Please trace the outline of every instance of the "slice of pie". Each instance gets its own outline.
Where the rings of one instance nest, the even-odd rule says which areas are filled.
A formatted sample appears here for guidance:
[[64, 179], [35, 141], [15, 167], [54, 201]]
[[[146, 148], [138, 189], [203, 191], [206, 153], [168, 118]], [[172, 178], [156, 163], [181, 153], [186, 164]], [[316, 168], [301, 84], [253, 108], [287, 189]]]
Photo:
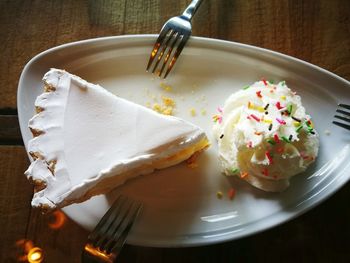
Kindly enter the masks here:
[[33, 160], [25, 174], [35, 184], [35, 191], [31, 206], [52, 209], [83, 201], [95, 195], [106, 193], [131, 178], [152, 172], [156, 169], [160, 169], [175, 165], [206, 149], [209, 144], [206, 136], [202, 129], [184, 120], [171, 116], [162, 115], [147, 108], [113, 95], [100, 86], [92, 84], [63, 70], [51, 69], [43, 78], [45, 92], [37, 97], [35, 104], [36, 113], [29, 123], [29, 127], [35, 137], [29, 141], [28, 151]]

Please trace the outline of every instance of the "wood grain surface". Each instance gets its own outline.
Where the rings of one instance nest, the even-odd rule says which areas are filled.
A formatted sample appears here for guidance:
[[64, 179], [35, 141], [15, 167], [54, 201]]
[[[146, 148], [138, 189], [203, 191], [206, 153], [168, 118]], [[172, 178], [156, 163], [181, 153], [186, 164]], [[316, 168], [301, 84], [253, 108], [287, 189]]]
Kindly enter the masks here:
[[[0, 7], [0, 113], [15, 111], [17, 86], [20, 74], [25, 65], [33, 56], [47, 49], [64, 43], [91, 38], [115, 35], [157, 33], [165, 21], [170, 17], [179, 14], [190, 1], [178, 0], [0, 0]], [[266, 48], [296, 57], [324, 68], [350, 81], [350, 1], [346, 0], [260, 0], [205, 0], [193, 20], [193, 35], [230, 40]], [[350, 262], [349, 238], [350, 234], [350, 208], [348, 204], [350, 196], [350, 185], [348, 184], [327, 201], [297, 219], [251, 237], [212, 246], [189, 248], [146, 248], [127, 245], [121, 254], [119, 262], [308, 262]], [[44, 216], [30, 207], [32, 188], [23, 175], [29, 163], [23, 146], [0, 146], [0, 262], [18, 262], [22, 248], [15, 242], [22, 239], [28, 239], [45, 251], [45, 262], [80, 262], [80, 251], [88, 233], [68, 218], [60, 229], [53, 229], [49, 227], [52, 217]], [[18, 132], [15, 118], [1, 117], [0, 144], [17, 144]], [[2, 133], [6, 124], [7, 130]]]

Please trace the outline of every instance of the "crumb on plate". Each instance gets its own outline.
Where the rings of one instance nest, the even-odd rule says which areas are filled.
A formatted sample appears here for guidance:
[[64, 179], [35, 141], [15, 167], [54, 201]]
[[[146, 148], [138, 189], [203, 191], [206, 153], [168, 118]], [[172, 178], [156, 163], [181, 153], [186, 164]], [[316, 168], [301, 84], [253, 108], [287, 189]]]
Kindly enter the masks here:
[[169, 85], [163, 82], [162, 83], [161, 81], [160, 86], [164, 91], [171, 92], [172, 90], [172, 86]]
[[332, 133], [328, 130], [326, 130], [324, 131], [325, 135], [330, 135]]
[[176, 104], [174, 100], [168, 97], [162, 96], [162, 104], [156, 103], [153, 104], [152, 109], [157, 112], [166, 115], [172, 115]]
[[217, 191], [216, 195], [218, 199], [222, 199], [223, 195], [224, 194], [220, 191]]
[[195, 108], [191, 108], [190, 111], [190, 113], [192, 117], [196, 116], [196, 112]]

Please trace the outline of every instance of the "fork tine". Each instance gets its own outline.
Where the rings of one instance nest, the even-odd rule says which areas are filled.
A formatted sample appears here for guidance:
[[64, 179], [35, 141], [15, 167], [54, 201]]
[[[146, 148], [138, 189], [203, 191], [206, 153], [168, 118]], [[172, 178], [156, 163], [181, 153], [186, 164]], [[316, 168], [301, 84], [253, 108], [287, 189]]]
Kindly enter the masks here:
[[342, 104], [338, 104], [339, 107], [344, 107], [342, 108], [349, 109], [350, 111], [350, 105]]
[[152, 50], [147, 66], [146, 70], [148, 71], [152, 63], [158, 52], [160, 47], [163, 42], [164, 39], [168, 33], [171, 29], [167, 27], [166, 23], [163, 28], [162, 28], [156, 41]]
[[[350, 112], [348, 111], [347, 110], [350, 110], [350, 105], [339, 103], [338, 106], [339, 108], [335, 110], [337, 111], [336, 112], [341, 114], [343, 115], [334, 115], [334, 118], [341, 120], [345, 122], [348, 122], [346, 123], [339, 122], [337, 121], [333, 121], [332, 123], [345, 129], [350, 130], [350, 117]], [[338, 109], [340, 108], [344, 108], [342, 109]], [[346, 110], [342, 110], [344, 109], [348, 109]]]
[[174, 47], [178, 41], [183, 36], [179, 36], [179, 35], [178, 31], [175, 36], [175, 38], [172, 44], [169, 48], [162, 65], [161, 69], [158, 74], [159, 78], [161, 76], [164, 70], [165, 66], [166, 66], [172, 52]]
[[172, 58], [170, 62], [166, 72], [163, 78], [165, 79], [173, 67], [178, 57], [181, 53], [185, 45], [189, 38], [189, 35], [183, 35], [183, 37], [176, 50], [173, 57]]
[[[170, 18], [164, 25], [160, 32], [160, 36], [159, 36], [153, 49], [147, 66], [146, 71], [148, 71], [163, 42], [164, 35], [159, 39], [162, 33], [166, 33], [164, 29], [166, 27], [170, 28], [174, 31], [179, 32], [175, 35], [177, 36], [182, 35], [182, 38], [170, 61], [165, 74], [163, 77], [165, 79], [173, 67], [178, 58], [182, 51], [192, 31], [192, 27], [191, 22], [193, 16], [196, 12], [200, 5], [203, 0], [192, 0], [185, 10], [181, 15]], [[162, 51], [158, 57], [157, 62], [153, 69], [152, 74], [155, 71], [159, 63], [168, 48], [168, 51], [161, 68], [161, 69], [157, 74], [160, 78], [164, 70], [172, 53], [178, 39], [179, 38], [175, 37], [170, 47], [166, 44]]]
[[133, 225], [136, 220], [142, 209], [142, 205], [140, 203], [132, 216], [132, 218], [127, 225], [126, 228], [120, 237], [118, 241], [115, 245], [111, 250], [116, 254], [118, 255], [120, 252], [123, 246], [126, 241], [126, 239]]
[[[155, 64], [153, 68], [152, 73], [154, 73], [160, 61], [161, 61], [164, 54], [169, 44], [169, 42], [173, 41], [173, 43], [176, 39], [176, 32], [173, 30], [172, 29], [170, 33], [167, 37], [163, 42], [161, 46], [161, 51], [160, 51]], [[173, 39], [173, 37], [175, 34], [175, 39]]]
[[86, 243], [82, 252], [82, 260], [89, 260], [86, 262], [114, 262], [116, 259], [126, 241], [128, 235], [142, 208], [142, 204], [140, 202], [136, 202], [122, 195], [120, 195], [102, 218], [93, 231], [88, 237], [88, 242]]
[[127, 236], [140, 212], [142, 207], [140, 203], [132, 203], [130, 208], [128, 211], [127, 215], [121, 223], [119, 227], [112, 232], [114, 232], [113, 236], [108, 243], [107, 243], [105, 247], [106, 251], [114, 252], [117, 256], [126, 241]]
[[340, 109], [337, 109], [336, 112], [343, 114], [347, 116], [350, 116], [350, 112], [345, 111]]
[[332, 123], [340, 127], [345, 128], [345, 129], [350, 130], [350, 125], [345, 124], [340, 122], [334, 121]]
[[122, 203], [124, 197], [122, 195], [118, 197], [110, 208], [107, 212], [96, 226], [92, 232], [88, 237], [88, 239], [89, 241], [94, 243], [98, 237], [105, 233], [108, 228], [113, 221], [113, 217], [111, 217], [112, 214], [119, 209]]
[[103, 230], [103, 235], [95, 242], [95, 246], [102, 248], [105, 247], [105, 246], [112, 237], [114, 231], [119, 227], [121, 223], [125, 218], [129, 211], [130, 207], [128, 203], [128, 199], [124, 198], [123, 202], [120, 204], [119, 209], [114, 209], [110, 217], [109, 216], [110, 221], [109, 224], [104, 225], [107, 227]]
[[350, 118], [342, 116], [336, 115], [334, 115], [334, 119], [335, 118], [348, 122], [350, 122]]

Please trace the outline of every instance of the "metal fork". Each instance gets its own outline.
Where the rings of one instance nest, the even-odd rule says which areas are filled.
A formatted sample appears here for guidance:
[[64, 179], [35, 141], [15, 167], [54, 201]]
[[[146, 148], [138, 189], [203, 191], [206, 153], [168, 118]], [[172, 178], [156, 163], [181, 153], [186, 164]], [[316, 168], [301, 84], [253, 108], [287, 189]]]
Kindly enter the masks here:
[[[165, 79], [173, 67], [190, 36], [192, 31], [191, 20], [193, 16], [201, 4], [202, 0], [193, 0], [190, 4], [180, 16], [173, 17], [168, 20], [164, 25], [161, 30], [151, 53], [146, 70], [149, 71], [153, 61], [156, 58], [152, 71], [152, 73], [156, 73], [160, 78], [162, 74], [167, 64], [168, 64], [167, 69], [163, 77]], [[160, 69], [156, 71], [157, 68], [161, 60], [164, 60]], [[165, 52], [167, 54], [164, 56]]]
[[[338, 104], [338, 108], [339, 107], [336, 111], [337, 112], [343, 115], [335, 115], [334, 117], [343, 121], [347, 123], [345, 123], [336, 121], [333, 121], [333, 124], [337, 125], [348, 130], [350, 130], [350, 110], [350, 105], [344, 104]], [[345, 124], [348, 123], [349, 123], [349, 124]]]
[[132, 200], [124, 196], [119, 196], [97, 225], [91, 234], [90, 234], [82, 252], [82, 262], [88, 263], [97, 262], [113, 262], [118, 256], [126, 240], [127, 236], [142, 208], [141, 203], [132, 201]]

